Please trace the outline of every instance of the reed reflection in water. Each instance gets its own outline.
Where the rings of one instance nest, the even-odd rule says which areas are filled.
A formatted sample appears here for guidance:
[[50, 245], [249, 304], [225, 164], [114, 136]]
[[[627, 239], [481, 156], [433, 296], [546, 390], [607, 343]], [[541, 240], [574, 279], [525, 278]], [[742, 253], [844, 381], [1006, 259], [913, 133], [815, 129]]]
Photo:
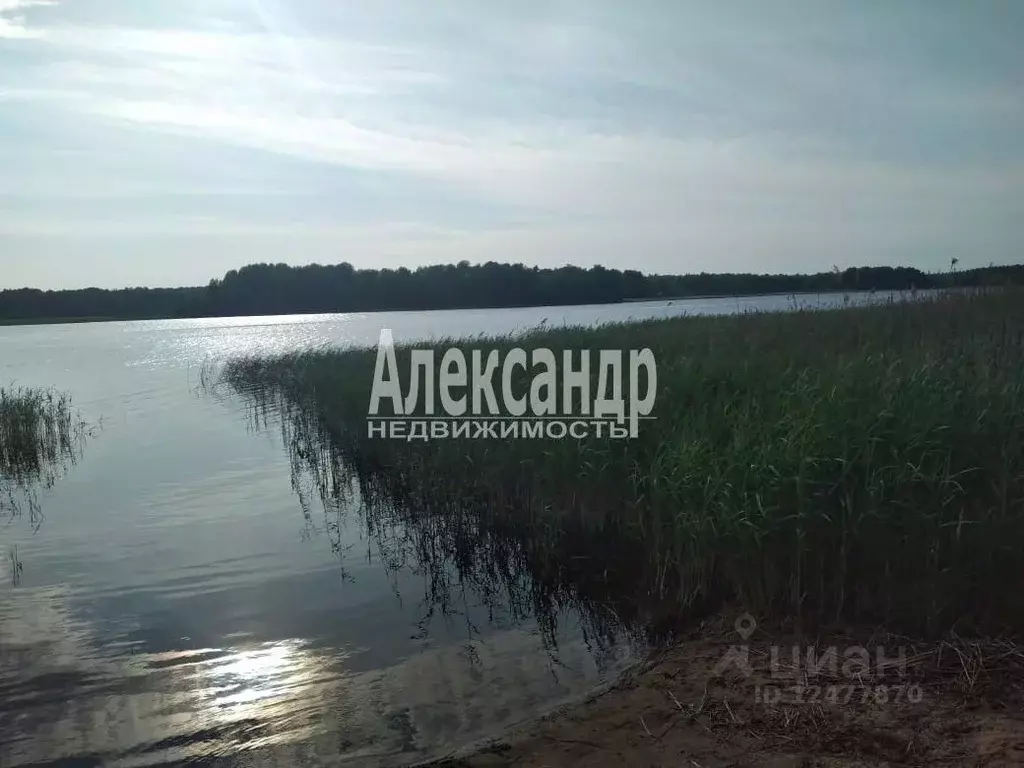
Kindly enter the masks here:
[[[424, 584], [420, 602], [423, 630], [436, 615], [466, 620], [466, 654], [474, 654], [474, 641], [482, 631], [470, 620], [469, 603], [486, 606], [489, 624], [502, 621], [511, 626], [533, 621], [555, 665], [560, 618], [568, 616], [579, 622], [584, 642], [596, 656], [617, 657], [624, 643], [636, 648], [648, 644], [649, 621], [634, 621], [640, 609], [632, 595], [624, 595], [608, 577], [608, 570], [580, 554], [593, 539], [592, 531], [561, 531], [556, 539], [536, 529], [510, 505], [451, 491], [451, 485], [410, 488], [400, 470], [379, 465], [359, 451], [358, 443], [333, 432], [314, 404], [305, 402], [272, 385], [238, 389], [247, 403], [250, 429], [258, 433], [277, 428], [290, 458], [292, 487], [297, 494], [307, 530], [318, 531], [314, 510], [319, 506], [325, 511], [322, 526], [342, 564], [355, 555], [348, 529], [355, 525], [365, 544], [364, 557], [377, 560], [392, 575], [415, 573]], [[612, 549], [606, 541], [589, 552]]]

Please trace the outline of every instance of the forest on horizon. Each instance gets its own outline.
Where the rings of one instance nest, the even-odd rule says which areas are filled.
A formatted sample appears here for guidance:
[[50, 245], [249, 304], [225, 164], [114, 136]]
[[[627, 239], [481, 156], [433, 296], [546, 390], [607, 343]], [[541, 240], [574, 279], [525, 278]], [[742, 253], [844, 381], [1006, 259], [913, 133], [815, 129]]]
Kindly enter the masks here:
[[568, 266], [553, 269], [491, 262], [474, 266], [466, 263], [427, 266], [414, 269], [357, 269], [350, 264], [292, 266], [284, 264], [252, 264], [232, 271], [202, 287], [47, 290], [25, 288], [0, 291], [0, 321], [7, 323], [64, 320], [150, 319], [366, 311], [479, 308], [587, 304], [694, 297], [871, 290], [895, 290], [1024, 284], [1024, 265], [994, 266], [957, 272], [955, 262], [948, 272], [928, 273], [909, 267], [871, 266], [809, 274], [735, 274], [646, 275], [638, 271]]

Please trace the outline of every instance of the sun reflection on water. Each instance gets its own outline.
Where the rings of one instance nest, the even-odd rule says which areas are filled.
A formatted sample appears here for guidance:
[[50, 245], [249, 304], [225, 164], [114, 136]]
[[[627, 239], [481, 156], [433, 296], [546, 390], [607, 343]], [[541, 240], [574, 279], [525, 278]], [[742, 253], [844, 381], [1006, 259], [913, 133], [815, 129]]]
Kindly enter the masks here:
[[337, 668], [344, 656], [334, 653], [328, 657], [311, 649], [305, 641], [289, 639], [238, 648], [219, 649], [210, 648], [153, 655], [145, 661], [150, 670], [161, 669], [173, 673], [179, 695], [175, 710], [188, 712], [196, 740], [182, 750], [190, 755], [211, 754], [211, 740], [216, 744], [213, 752], [228, 753], [301, 741], [312, 737], [321, 722], [316, 713], [322, 708], [325, 696], [344, 675]]

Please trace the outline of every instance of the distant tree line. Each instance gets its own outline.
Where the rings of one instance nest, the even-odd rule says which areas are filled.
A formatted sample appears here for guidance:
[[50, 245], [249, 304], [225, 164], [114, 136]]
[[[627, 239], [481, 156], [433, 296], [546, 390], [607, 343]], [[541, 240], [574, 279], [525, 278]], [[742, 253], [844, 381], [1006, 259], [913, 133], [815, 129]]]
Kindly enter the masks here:
[[693, 297], [868, 290], [899, 290], [944, 287], [1024, 284], [1024, 265], [956, 271], [954, 260], [948, 273], [927, 273], [907, 267], [864, 267], [811, 274], [731, 274], [647, 275], [635, 270], [622, 271], [595, 266], [589, 269], [572, 266], [550, 269], [490, 262], [476, 266], [464, 261], [457, 264], [429, 266], [415, 269], [355, 269], [351, 264], [294, 266], [282, 264], [254, 264], [230, 272], [204, 287], [101, 289], [50, 291], [26, 289], [0, 291], [0, 321], [25, 321], [63, 319], [135, 319], [391, 310], [506, 307], [596, 303]]

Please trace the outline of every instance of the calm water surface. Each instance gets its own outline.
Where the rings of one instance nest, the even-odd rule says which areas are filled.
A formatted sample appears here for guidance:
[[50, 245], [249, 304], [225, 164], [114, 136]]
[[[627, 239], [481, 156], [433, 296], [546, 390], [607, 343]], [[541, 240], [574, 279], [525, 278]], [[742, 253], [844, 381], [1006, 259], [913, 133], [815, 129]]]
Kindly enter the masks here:
[[[420, 562], [390, 562], [376, 540], [342, 509], [329, 513], [297, 482], [277, 432], [253, 432], [244, 404], [197, 394], [200, 365], [236, 354], [285, 351], [328, 344], [374, 344], [382, 327], [392, 328], [397, 341], [506, 332], [547, 324], [589, 324], [626, 319], [790, 308], [794, 299], [780, 296], [574, 307], [184, 320], [0, 328], [0, 382], [53, 387], [70, 393], [86, 420], [102, 426], [75, 467], [42, 498], [44, 518], [33, 525], [26, 517], [0, 520], [0, 766], [71, 764], [124, 766], [196, 763], [235, 765], [401, 765], [448, 752], [575, 697], [618, 674], [641, 650], [622, 637], [594, 633], [576, 611], [567, 608], [544, 620], [469, 586], [438, 606]], [[16, 544], [23, 569], [17, 584], [12, 579], [6, 553]], [[799, 302], [818, 306], [843, 303], [843, 296], [802, 297]]]

